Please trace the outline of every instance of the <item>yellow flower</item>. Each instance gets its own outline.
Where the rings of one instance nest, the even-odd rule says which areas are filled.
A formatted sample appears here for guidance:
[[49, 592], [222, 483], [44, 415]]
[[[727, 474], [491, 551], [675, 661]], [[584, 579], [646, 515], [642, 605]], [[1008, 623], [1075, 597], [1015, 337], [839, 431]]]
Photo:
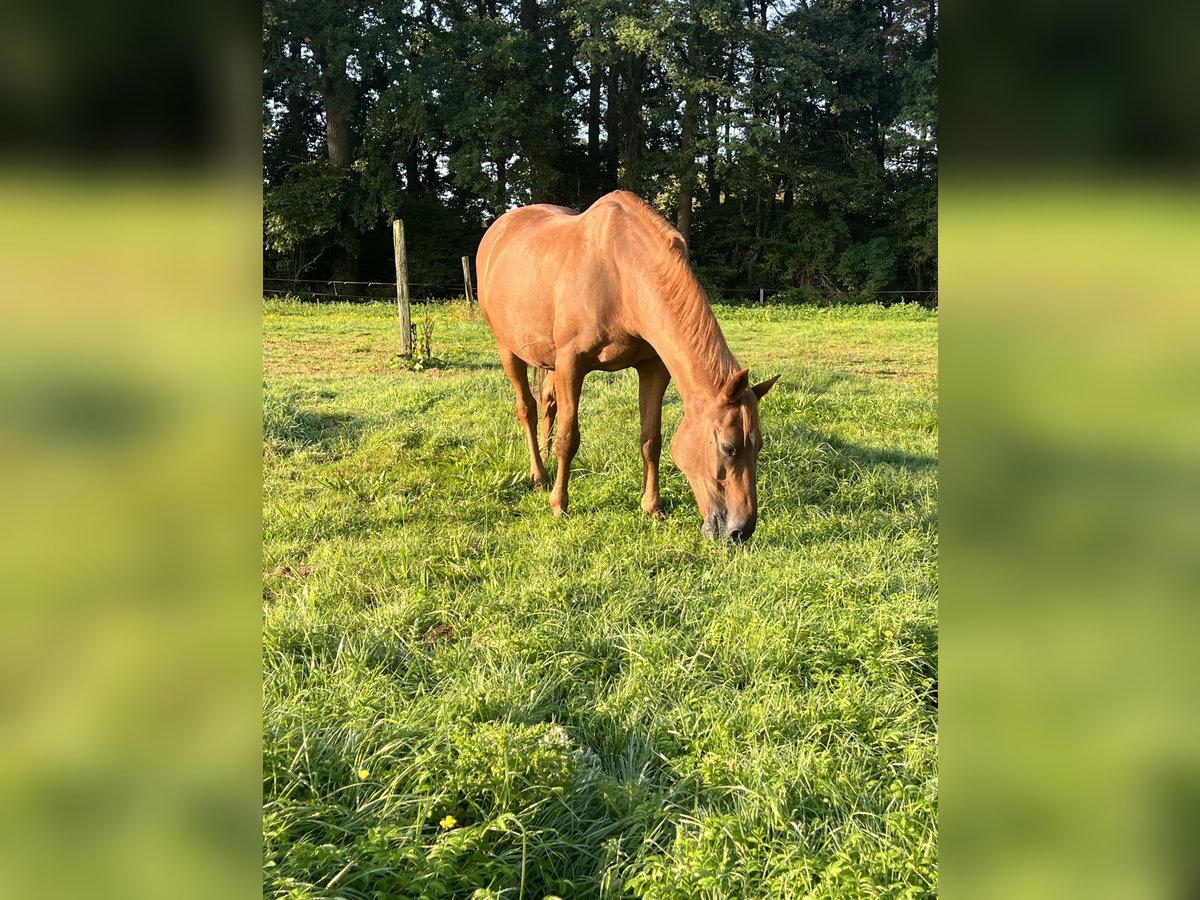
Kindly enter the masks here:
[[885, 637], [886, 638], [890, 638], [893, 636], [893, 632], [890, 630], [885, 630], [883, 633]]
[[451, 815], [447, 815], [438, 823], [442, 828], [447, 830], [452, 829], [457, 825], [457, 820]]
[[366, 780], [370, 775], [370, 771], [365, 768], [360, 768], [357, 773], [360, 780]]

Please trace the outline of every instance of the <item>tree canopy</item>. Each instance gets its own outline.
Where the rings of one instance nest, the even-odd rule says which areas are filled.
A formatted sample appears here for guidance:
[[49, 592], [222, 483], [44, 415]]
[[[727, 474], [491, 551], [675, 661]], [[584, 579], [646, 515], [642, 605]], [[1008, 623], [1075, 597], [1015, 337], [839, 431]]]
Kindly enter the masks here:
[[455, 283], [461, 255], [472, 254], [485, 227], [506, 209], [536, 201], [583, 208], [615, 187], [639, 193], [680, 229], [702, 281], [715, 291], [786, 288], [813, 297], [936, 289], [937, 88], [938, 36], [936, 0], [351, 0], [267, 0], [264, 9], [264, 274], [287, 278], [388, 279], [392, 270], [389, 221], [399, 216], [408, 224], [411, 278], [418, 283]]

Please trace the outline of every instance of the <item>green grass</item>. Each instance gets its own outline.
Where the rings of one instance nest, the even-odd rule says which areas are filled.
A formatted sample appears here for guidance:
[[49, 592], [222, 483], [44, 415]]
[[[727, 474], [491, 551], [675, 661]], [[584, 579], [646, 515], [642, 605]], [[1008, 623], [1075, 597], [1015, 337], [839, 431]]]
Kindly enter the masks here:
[[[410, 373], [394, 362], [395, 307], [265, 304], [264, 486], [264, 893], [273, 897], [655, 898], [916, 897], [936, 894], [937, 724], [937, 314], [913, 307], [717, 308], [731, 348], [755, 378], [784, 375], [762, 407], [765, 444], [759, 463], [760, 522], [746, 548], [706, 542], [686, 479], [668, 462], [663, 467], [664, 520], [641, 514], [636, 375], [593, 373], [585, 382], [569, 518], [553, 519], [545, 495], [527, 491], [527, 457], [489, 331], [462, 303], [413, 312], [435, 317], [434, 350], [446, 367]], [[673, 388], [664, 411], [667, 440], [682, 412]]]

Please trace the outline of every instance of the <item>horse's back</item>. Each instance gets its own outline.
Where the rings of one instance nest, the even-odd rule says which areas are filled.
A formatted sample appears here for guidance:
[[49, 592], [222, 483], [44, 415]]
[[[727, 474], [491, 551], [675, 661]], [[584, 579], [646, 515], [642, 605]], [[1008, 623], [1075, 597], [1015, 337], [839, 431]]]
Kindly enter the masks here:
[[[548, 233], [552, 242], [555, 224], [577, 218], [580, 213], [563, 207], [540, 204], [511, 210], [503, 214], [489, 227], [480, 244], [476, 260], [482, 296], [488, 286], [500, 293], [504, 293], [513, 274], [537, 263], [538, 258], [529, 258], [527, 254], [538, 251], [547, 241]], [[525, 266], [511, 264], [513, 260], [524, 256]]]
[[642, 202], [618, 191], [597, 201], [584, 213], [550, 205], [535, 205], [506, 212], [487, 230], [478, 252], [480, 307], [499, 344], [531, 364], [552, 369], [558, 346], [570, 343], [572, 350], [594, 358], [602, 367], [619, 366], [642, 355], [634, 315], [627, 307], [627, 280], [636, 276], [636, 263], [629, 248], [640, 245], [639, 221], [628, 205]]

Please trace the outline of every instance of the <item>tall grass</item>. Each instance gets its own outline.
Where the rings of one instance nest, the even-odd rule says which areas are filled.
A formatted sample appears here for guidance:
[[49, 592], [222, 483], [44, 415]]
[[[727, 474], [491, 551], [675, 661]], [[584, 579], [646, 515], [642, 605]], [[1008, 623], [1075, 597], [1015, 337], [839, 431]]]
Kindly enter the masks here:
[[[433, 351], [448, 367], [414, 373], [395, 366], [393, 307], [265, 304], [264, 455], [264, 893], [273, 897], [645, 897], [916, 897], [936, 893], [937, 686], [936, 313], [912, 307], [717, 309], [733, 351], [755, 376], [784, 375], [763, 406], [759, 529], [746, 549], [706, 542], [685, 478], [664, 465], [664, 520], [641, 514], [636, 378], [632, 373], [589, 375], [582, 400], [582, 447], [572, 474], [572, 513], [560, 522], [527, 486], [527, 457], [487, 328], [462, 303], [433, 309]], [[682, 413], [673, 388], [664, 411], [668, 436]]]

